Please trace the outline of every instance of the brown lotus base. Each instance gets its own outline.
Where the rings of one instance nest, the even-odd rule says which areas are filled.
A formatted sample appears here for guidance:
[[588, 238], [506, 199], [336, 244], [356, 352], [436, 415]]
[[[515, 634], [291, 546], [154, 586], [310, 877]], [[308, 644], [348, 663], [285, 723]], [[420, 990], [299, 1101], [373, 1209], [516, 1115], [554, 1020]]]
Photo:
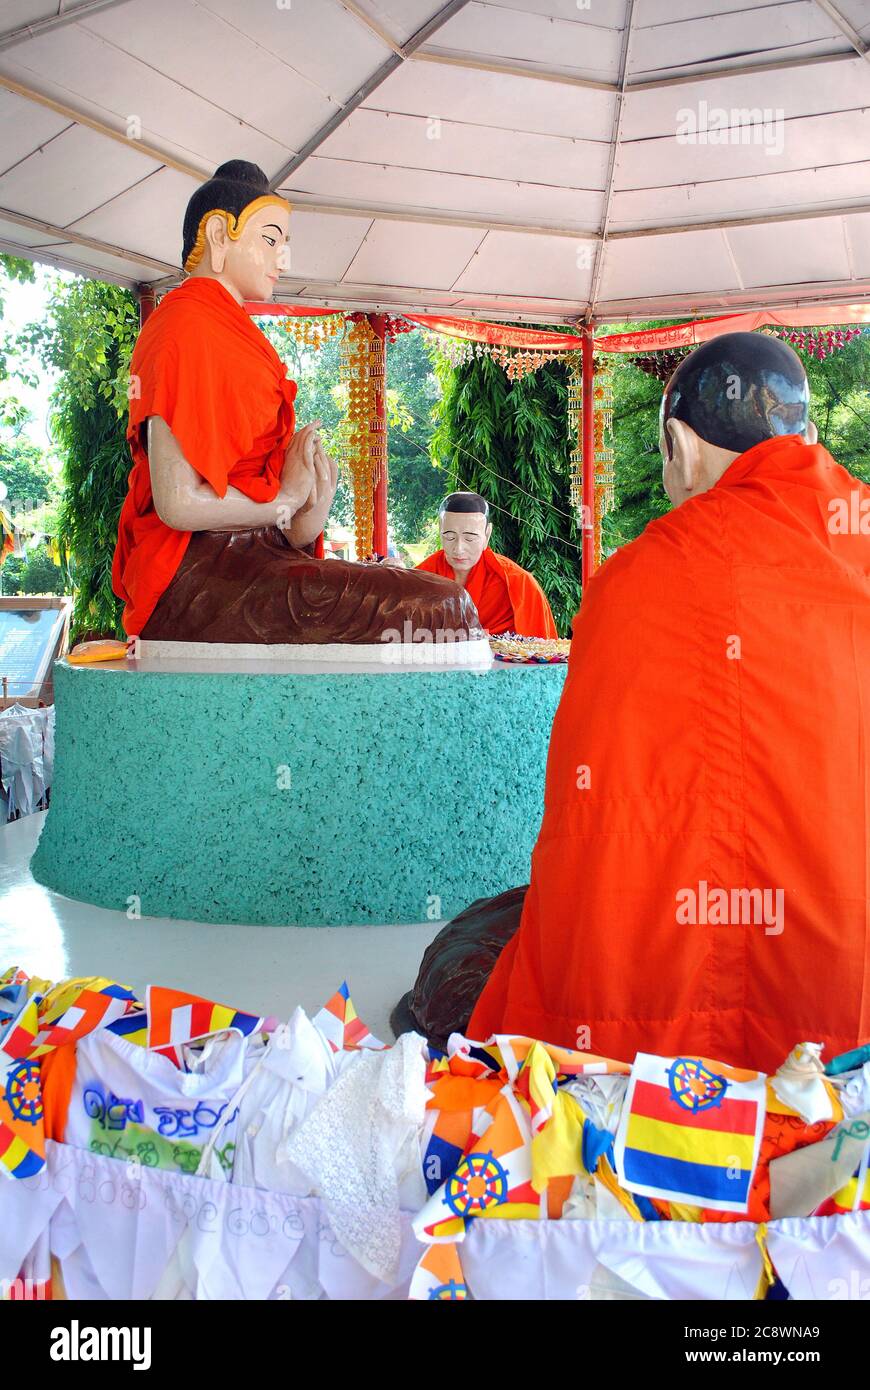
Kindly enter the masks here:
[[145, 641], [204, 643], [328, 646], [339, 642], [348, 646], [398, 642], [440, 645], [483, 638], [476, 609], [465, 590], [451, 581], [420, 571], [407, 571], [394, 567], [317, 559], [290, 545], [282, 532], [276, 527], [234, 531], [194, 532], [180, 566], [139, 636]]

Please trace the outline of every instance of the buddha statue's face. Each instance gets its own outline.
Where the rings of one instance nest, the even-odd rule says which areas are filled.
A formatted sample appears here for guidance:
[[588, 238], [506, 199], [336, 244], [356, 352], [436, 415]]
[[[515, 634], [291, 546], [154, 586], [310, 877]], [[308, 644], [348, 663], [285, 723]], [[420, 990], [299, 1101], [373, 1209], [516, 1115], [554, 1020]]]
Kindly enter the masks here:
[[245, 223], [241, 236], [234, 240], [228, 235], [226, 219], [217, 214], [209, 218], [206, 225], [207, 255], [203, 257], [201, 272], [220, 279], [239, 301], [265, 301], [271, 299], [281, 270], [285, 268], [290, 214], [289, 210], [277, 203], [270, 203], [252, 213]]
[[446, 511], [440, 515], [440, 535], [445, 558], [454, 571], [469, 571], [480, 559], [491, 535], [492, 527], [482, 512], [460, 512]]

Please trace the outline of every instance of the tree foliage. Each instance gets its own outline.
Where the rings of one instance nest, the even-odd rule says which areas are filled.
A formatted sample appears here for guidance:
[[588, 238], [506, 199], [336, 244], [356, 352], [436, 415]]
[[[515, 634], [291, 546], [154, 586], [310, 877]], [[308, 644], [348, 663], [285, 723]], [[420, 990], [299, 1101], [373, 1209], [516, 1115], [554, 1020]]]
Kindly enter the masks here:
[[[636, 538], [650, 520], [667, 512], [670, 506], [661, 481], [662, 463], [658, 444], [659, 410], [664, 383], [638, 369], [630, 355], [613, 354], [616, 497], [616, 510], [605, 519], [604, 540], [609, 550]], [[821, 361], [800, 353], [807, 370], [811, 394], [811, 417], [819, 431], [820, 441], [840, 464], [865, 481], [870, 481], [870, 335], [866, 332], [842, 349]], [[614, 332], [659, 326], [657, 321], [643, 324], [612, 325], [605, 331]]]
[[94, 280], [56, 283], [46, 323], [31, 327], [30, 342], [45, 363], [62, 373], [54, 393], [50, 426], [63, 459], [64, 495], [60, 510], [58, 538], [61, 550], [69, 554], [69, 578], [74, 587], [73, 635], [89, 630], [121, 635], [121, 604], [111, 590], [111, 570], [121, 506], [125, 497], [131, 462], [125, 436], [129, 362], [138, 329], [138, 311], [132, 295], [119, 287]]
[[[0, 254], [0, 321], [3, 317], [5, 304], [3, 291], [7, 281], [14, 281], [20, 283], [31, 283], [35, 281], [35, 269], [32, 261], [5, 254]], [[5, 336], [0, 343], [0, 380], [4, 380], [9, 374], [9, 357], [15, 354], [15, 345]]]
[[447, 475], [448, 488], [477, 491], [487, 498], [493, 511], [492, 547], [532, 572], [547, 594], [560, 633], [567, 634], [579, 603], [581, 530], [569, 502], [571, 440], [567, 424], [567, 367], [553, 363], [513, 383], [492, 359], [484, 355], [454, 369], [445, 361], [440, 370], [443, 394], [432, 444], [433, 457]]
[[56, 500], [58, 496], [57, 483], [42, 449], [22, 434], [20, 424], [7, 435], [2, 429], [4, 421], [0, 411], [0, 479], [6, 486], [6, 507], [14, 513], [31, 510], [36, 505]]
[[[658, 441], [662, 383], [638, 368], [630, 355], [612, 354], [607, 358], [611, 364], [614, 420], [613, 443], [615, 470], [615, 509], [604, 518], [602, 533], [604, 551], [608, 553], [638, 536], [650, 520], [665, 514], [671, 507], [662, 483], [662, 465]], [[615, 332], [651, 325], [610, 325], [606, 331]]]
[[[416, 331], [400, 335], [387, 347], [388, 503], [388, 526], [400, 546], [413, 545], [421, 541], [437, 512], [439, 502], [446, 490], [444, 476], [433, 465], [428, 448], [433, 426], [433, 416], [441, 391], [423, 335]], [[319, 350], [302, 348], [276, 324], [268, 320], [260, 324], [278, 350], [298, 386], [297, 411], [301, 424], [320, 418], [326, 449], [337, 457], [339, 429], [344, 411], [344, 394], [339, 379], [340, 336], [327, 341]], [[348, 480], [342, 473], [330, 517], [341, 526], [353, 527], [352, 496]]]
[[30, 551], [24, 556], [9, 555], [0, 570], [1, 589], [5, 595], [61, 595], [66, 593], [65, 577], [61, 568], [52, 560], [44, 546]]
[[840, 465], [865, 482], [870, 483], [870, 331], [865, 330], [862, 335], [821, 362], [815, 359], [806, 360], [811, 392], [811, 416], [819, 431], [820, 440]]
[[388, 392], [396, 391], [397, 404], [402, 407], [403, 417], [395, 423], [390, 422], [388, 470], [389, 476], [388, 517], [391, 528], [399, 545], [412, 545], [421, 542], [437, 515], [439, 504], [446, 491], [444, 473], [433, 464], [429, 448], [434, 425], [434, 419], [441, 392], [435, 368], [422, 333], [416, 331], [399, 336], [388, 348], [387, 359]]
[[[388, 349], [387, 383], [391, 529], [401, 545], [434, 540], [437, 505], [443, 494], [456, 486], [481, 491], [493, 505], [494, 546], [534, 573], [548, 594], [560, 632], [567, 633], [580, 595], [580, 531], [569, 501], [569, 455], [574, 443], [567, 425], [567, 370], [555, 363], [513, 384], [490, 358], [482, 357], [454, 370], [437, 352], [433, 359], [422, 333], [402, 334]], [[73, 628], [120, 632], [120, 604], [111, 591], [111, 564], [130, 465], [126, 436], [128, 364], [138, 329], [138, 311], [130, 293], [99, 281], [56, 280], [47, 320], [17, 335], [16, 350], [31, 351], [62, 374], [53, 398], [52, 431], [63, 457], [65, 493], [60, 513], [59, 543], [68, 551], [76, 598]], [[629, 357], [615, 357], [613, 370], [617, 507], [605, 521], [604, 546], [611, 549], [634, 539], [651, 519], [667, 511], [658, 448], [658, 410], [663, 384], [639, 370]], [[840, 464], [870, 483], [870, 332], [822, 361], [806, 360], [813, 398], [812, 413], [823, 442]], [[301, 423], [320, 417], [328, 448], [335, 452], [344, 403], [338, 374], [338, 339], [328, 342], [319, 353], [299, 347], [270, 320], [264, 325], [299, 383], [298, 410]], [[55, 499], [52, 476], [38, 448], [20, 436], [25, 410], [12, 397], [0, 404], [0, 422], [8, 433], [0, 442], [0, 473], [11, 495], [49, 504]], [[32, 263], [3, 256], [0, 267], [9, 279], [33, 280]], [[342, 479], [332, 513], [337, 522], [352, 523], [350, 490]], [[7, 374], [10, 344], [0, 345], [0, 378]]]

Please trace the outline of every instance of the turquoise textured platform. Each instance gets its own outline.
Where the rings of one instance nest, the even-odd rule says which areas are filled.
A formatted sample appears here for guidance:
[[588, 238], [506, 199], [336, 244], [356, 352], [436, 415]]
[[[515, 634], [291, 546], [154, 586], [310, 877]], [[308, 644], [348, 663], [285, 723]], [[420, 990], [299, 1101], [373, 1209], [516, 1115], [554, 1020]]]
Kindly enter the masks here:
[[452, 917], [473, 900], [528, 881], [531, 854], [542, 816], [544, 771], [550, 728], [564, 681], [564, 666], [504, 667], [488, 672], [457, 671], [321, 674], [177, 673], [71, 666], [55, 665], [56, 764], [51, 806], [31, 867], [37, 881], [70, 897], [125, 911], [135, 898], [143, 916], [167, 916], [211, 922], [310, 926], [418, 922]]

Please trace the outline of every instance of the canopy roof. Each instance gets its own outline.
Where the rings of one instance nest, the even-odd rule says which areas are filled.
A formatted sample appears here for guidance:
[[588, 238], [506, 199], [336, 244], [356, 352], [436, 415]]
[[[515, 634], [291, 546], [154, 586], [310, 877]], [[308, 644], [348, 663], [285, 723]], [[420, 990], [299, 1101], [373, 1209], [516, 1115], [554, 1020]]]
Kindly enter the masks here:
[[[761, 306], [870, 301], [870, 6], [859, 0], [436, 0], [59, 0], [4, 0], [0, 43], [0, 249], [130, 285], [170, 286], [179, 282], [182, 213], [195, 184], [232, 156], [255, 160], [292, 203], [290, 268], [276, 297], [301, 304], [425, 311], [540, 322], [705, 315]], [[694, 118], [699, 134], [723, 122], [741, 143], [680, 140]], [[745, 124], [751, 109], [768, 114], [765, 126]]]

